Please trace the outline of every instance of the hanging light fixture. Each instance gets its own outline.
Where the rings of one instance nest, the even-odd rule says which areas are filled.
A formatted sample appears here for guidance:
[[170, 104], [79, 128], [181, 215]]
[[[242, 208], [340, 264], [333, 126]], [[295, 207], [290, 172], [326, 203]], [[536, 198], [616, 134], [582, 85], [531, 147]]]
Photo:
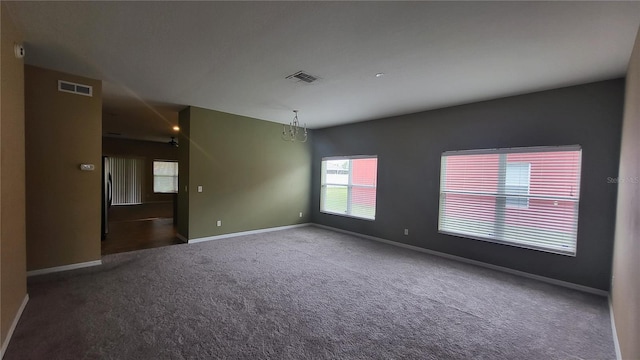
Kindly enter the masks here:
[[295, 114], [293, 119], [288, 126], [284, 124], [283, 125], [282, 139], [286, 141], [292, 141], [307, 142], [307, 131], [306, 124], [301, 128], [298, 118], [298, 110], [293, 110], [294, 114]]
[[179, 147], [179, 143], [175, 140], [175, 137], [171, 136], [171, 140], [167, 143], [171, 146], [174, 147]]

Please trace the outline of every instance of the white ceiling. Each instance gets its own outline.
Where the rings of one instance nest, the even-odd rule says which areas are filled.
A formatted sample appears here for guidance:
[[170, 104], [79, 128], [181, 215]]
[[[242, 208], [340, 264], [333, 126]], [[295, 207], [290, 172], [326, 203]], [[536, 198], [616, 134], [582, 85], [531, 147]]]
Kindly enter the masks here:
[[[168, 139], [171, 124], [177, 121], [176, 111], [191, 105], [283, 123], [291, 121], [293, 109], [300, 109], [300, 120], [312, 128], [317, 128], [390, 116], [623, 76], [640, 23], [640, 2], [245, 2], [137, 2], [8, 2], [10, 14], [25, 34], [26, 63], [104, 80], [105, 132], [122, 132], [124, 137]], [[322, 79], [312, 84], [294, 83], [284, 77], [302, 69]], [[380, 78], [374, 77], [379, 71], [386, 74]]]

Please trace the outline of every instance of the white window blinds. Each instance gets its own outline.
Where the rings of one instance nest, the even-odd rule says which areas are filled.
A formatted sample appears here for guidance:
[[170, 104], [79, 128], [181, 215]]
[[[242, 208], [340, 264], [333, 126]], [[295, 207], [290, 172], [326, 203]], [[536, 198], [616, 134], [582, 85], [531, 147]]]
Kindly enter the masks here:
[[320, 207], [321, 212], [343, 215], [367, 219], [375, 220], [376, 206], [377, 166], [377, 156], [360, 156], [358, 157], [324, 158], [322, 162], [321, 196]]
[[174, 161], [154, 161], [153, 164], [154, 188], [154, 193], [178, 193], [178, 162]]
[[113, 188], [112, 201], [112, 205], [125, 205], [140, 204], [142, 201], [142, 169], [144, 164], [143, 159], [135, 158], [127, 158], [109, 157], [109, 168], [112, 178], [112, 190]]
[[576, 255], [581, 163], [581, 148], [577, 146], [550, 147], [460, 151], [443, 153], [441, 160], [439, 231], [443, 233], [568, 255]]

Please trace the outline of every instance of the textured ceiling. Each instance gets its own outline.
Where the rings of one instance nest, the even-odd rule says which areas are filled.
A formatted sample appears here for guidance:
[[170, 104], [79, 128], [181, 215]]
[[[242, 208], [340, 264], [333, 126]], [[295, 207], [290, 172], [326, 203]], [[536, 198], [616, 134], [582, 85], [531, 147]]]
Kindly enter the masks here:
[[[283, 123], [291, 121], [293, 109], [300, 109], [300, 120], [315, 128], [360, 121], [623, 76], [640, 22], [640, 2], [481, 2], [9, 2], [10, 14], [25, 34], [26, 63], [104, 80], [105, 132], [117, 132], [128, 138], [169, 139], [171, 125], [177, 122], [176, 110], [191, 105]], [[284, 77], [301, 69], [321, 79], [312, 84], [295, 83]]]

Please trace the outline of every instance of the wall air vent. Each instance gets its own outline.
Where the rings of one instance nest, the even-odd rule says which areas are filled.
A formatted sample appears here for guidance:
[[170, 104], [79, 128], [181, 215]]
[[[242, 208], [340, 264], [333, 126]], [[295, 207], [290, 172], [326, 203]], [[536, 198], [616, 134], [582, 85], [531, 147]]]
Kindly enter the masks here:
[[307, 83], [311, 83], [317, 80], [318, 80], [318, 78], [303, 71], [299, 71], [295, 73], [286, 77], [287, 78], [285, 79], [296, 80], [296, 82], [300, 82], [301, 81]]
[[81, 84], [60, 80], [58, 80], [58, 90], [62, 92], [74, 93], [75, 94], [87, 96], [92, 96], [92, 86]]

